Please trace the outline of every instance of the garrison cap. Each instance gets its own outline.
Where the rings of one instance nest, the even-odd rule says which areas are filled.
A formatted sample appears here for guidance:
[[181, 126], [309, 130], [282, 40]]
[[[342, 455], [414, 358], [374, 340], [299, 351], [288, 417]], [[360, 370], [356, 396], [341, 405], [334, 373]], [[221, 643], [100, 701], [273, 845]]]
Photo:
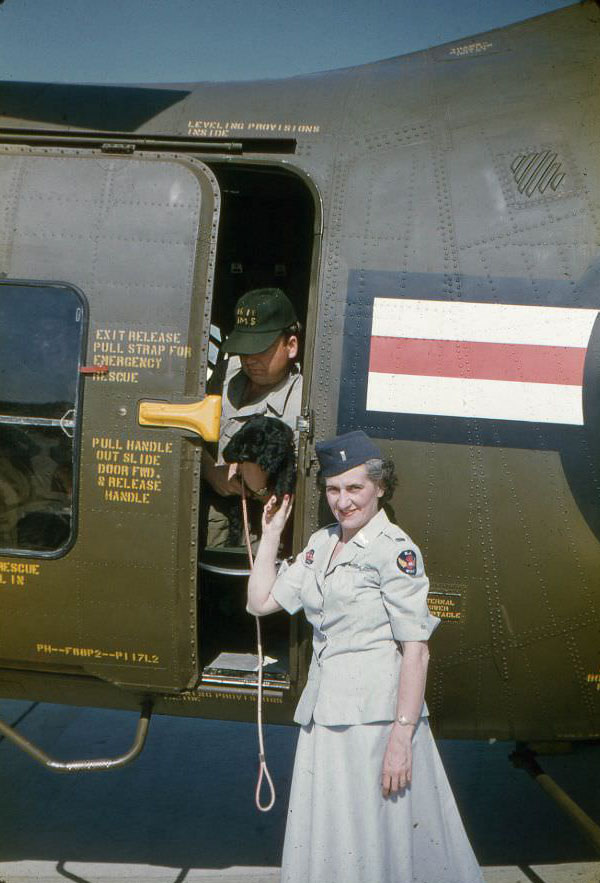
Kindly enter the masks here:
[[239, 355], [250, 355], [263, 352], [275, 342], [284, 329], [295, 323], [297, 319], [293, 305], [282, 290], [277, 288], [265, 288], [250, 290], [238, 300], [235, 309], [235, 326], [222, 348], [224, 352]]
[[320, 466], [320, 475], [324, 478], [331, 477], [342, 473], [371, 459], [383, 457], [380, 450], [362, 430], [357, 430], [336, 437], [330, 440], [316, 443], [315, 448]]

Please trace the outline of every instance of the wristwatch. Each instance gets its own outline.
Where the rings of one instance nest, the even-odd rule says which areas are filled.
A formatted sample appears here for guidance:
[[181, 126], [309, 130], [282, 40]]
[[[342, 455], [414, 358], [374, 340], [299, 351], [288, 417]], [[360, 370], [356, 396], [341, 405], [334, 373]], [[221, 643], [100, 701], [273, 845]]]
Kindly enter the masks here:
[[407, 719], [404, 715], [405, 714], [401, 714], [400, 716], [395, 719], [401, 726], [411, 726], [415, 727], [416, 726], [416, 722], [411, 721]]

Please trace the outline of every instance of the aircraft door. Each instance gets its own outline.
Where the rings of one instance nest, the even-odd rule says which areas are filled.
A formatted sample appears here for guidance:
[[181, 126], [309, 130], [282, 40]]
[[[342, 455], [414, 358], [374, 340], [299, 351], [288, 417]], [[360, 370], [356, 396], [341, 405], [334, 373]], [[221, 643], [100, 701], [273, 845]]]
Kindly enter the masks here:
[[[48, 469], [60, 466], [64, 478], [61, 516], [65, 524], [60, 542], [35, 543], [29, 510], [29, 532], [19, 532], [20, 511], [13, 512], [12, 533], [0, 540], [0, 654], [5, 660], [51, 670], [93, 675], [120, 684], [160, 690], [179, 690], [197, 680], [196, 566], [200, 460], [199, 437], [182, 428], [190, 425], [170, 415], [157, 417], [155, 405], [140, 421], [140, 403], [189, 405], [203, 398], [220, 194], [212, 171], [196, 160], [161, 154], [111, 155], [100, 152], [6, 147], [0, 155], [0, 192], [5, 209], [0, 224], [0, 307], [8, 303], [12, 323], [33, 322], [36, 334], [9, 336], [2, 346], [13, 346], [13, 369], [31, 385], [25, 390], [21, 379], [10, 410], [0, 393], [0, 427], [20, 432], [32, 456], [46, 455]], [[69, 413], [62, 413], [63, 400], [41, 411], [39, 389], [44, 376], [71, 371]], [[73, 319], [71, 357], [65, 360], [62, 339], [52, 329], [58, 309]], [[51, 432], [58, 438], [64, 433], [69, 443], [41, 443], [42, 434]], [[53, 444], [62, 451], [68, 462], [52, 464]], [[45, 323], [36, 319], [37, 303], [49, 314]], [[21, 463], [25, 486], [31, 465]]]

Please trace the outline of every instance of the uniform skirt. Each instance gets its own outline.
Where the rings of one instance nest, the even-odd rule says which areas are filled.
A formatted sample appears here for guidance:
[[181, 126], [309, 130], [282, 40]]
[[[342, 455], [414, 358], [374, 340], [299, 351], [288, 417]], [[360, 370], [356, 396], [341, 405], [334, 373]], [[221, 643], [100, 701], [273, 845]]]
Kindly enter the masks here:
[[422, 718], [414, 733], [412, 783], [410, 787], [386, 800], [381, 793], [381, 774], [384, 755], [392, 724], [384, 723], [329, 727], [312, 724], [301, 728], [295, 761], [282, 864], [282, 883], [476, 883], [483, 883], [483, 878], [467, 837], [426, 718]]

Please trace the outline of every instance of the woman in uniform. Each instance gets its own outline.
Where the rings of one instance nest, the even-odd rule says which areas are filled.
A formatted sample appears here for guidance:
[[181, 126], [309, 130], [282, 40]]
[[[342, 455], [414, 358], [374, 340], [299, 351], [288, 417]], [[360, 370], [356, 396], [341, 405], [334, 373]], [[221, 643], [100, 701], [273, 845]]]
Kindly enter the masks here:
[[273, 496], [265, 506], [262, 522], [263, 531], [248, 589], [248, 611], [258, 616], [284, 609], [293, 614], [302, 608], [313, 627], [313, 655], [307, 683], [294, 717], [301, 727], [293, 775], [282, 865], [282, 883], [416, 883], [484, 883], [467, 838], [429, 728], [424, 695], [428, 658], [427, 640], [439, 622], [427, 609], [428, 584], [420, 551], [404, 531], [390, 522], [380, 505], [391, 496], [395, 481], [392, 462], [383, 460], [377, 446], [360, 430], [315, 445], [326, 496], [336, 522], [316, 532], [291, 565], [284, 564], [277, 575], [275, 563], [280, 536], [293, 504], [288, 494], [279, 505]]

